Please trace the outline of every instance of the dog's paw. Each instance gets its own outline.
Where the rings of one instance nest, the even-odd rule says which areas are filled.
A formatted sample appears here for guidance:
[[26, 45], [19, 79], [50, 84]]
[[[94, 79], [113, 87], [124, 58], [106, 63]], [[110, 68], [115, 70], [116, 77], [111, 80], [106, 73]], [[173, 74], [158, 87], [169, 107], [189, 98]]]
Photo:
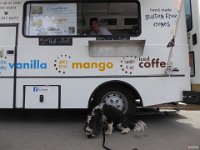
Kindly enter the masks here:
[[124, 128], [121, 132], [122, 134], [126, 134], [130, 132], [131, 131], [130, 128]]

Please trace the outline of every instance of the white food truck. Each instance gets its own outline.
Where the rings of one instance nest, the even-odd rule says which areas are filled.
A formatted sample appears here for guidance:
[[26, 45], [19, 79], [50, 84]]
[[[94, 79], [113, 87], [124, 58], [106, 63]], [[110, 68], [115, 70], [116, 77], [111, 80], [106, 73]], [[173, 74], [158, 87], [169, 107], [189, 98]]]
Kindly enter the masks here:
[[[183, 0], [91, 0], [36, 1], [34, 0], [29, 1], [25, 0], [0, 0], [0, 108], [29, 109], [48, 109], [91, 108], [101, 102], [105, 102], [112, 105], [126, 113], [133, 113], [136, 107], [136, 100], [142, 106], [148, 106], [163, 103], [178, 101], [182, 101], [182, 92], [186, 90], [191, 90], [190, 77], [189, 55], [188, 47], [184, 5]], [[97, 18], [99, 25], [109, 30], [113, 35], [91, 35], [90, 18]]]

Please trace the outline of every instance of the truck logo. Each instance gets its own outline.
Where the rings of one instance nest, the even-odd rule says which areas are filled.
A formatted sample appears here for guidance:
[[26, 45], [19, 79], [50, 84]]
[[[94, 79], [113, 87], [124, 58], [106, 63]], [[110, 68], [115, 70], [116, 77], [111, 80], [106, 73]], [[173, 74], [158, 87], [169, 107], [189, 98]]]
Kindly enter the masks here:
[[150, 57], [146, 57], [148, 58], [139, 58], [139, 67], [142, 68], [165, 68], [167, 64], [165, 61], [162, 61], [158, 58], [154, 58], [150, 59]]
[[58, 73], [66, 74], [66, 69], [67, 69], [69, 64], [68, 63], [68, 62], [71, 57], [72, 56], [65, 55], [61, 55], [54, 60], [54, 65], [55, 69], [59, 72]]
[[134, 72], [136, 59], [138, 57], [123, 57], [123, 59], [121, 61], [121, 65], [120, 66], [123, 73], [132, 75], [133, 73]]
[[120, 66], [123, 73], [131, 75], [135, 73], [134, 72], [135, 68], [146, 69], [159, 69], [166, 68], [167, 63], [159, 58], [150, 58], [150, 56], [146, 57], [139, 57], [141, 58], [133, 57], [123, 57], [122, 61], [121, 59], [121, 64]]
[[90, 62], [79, 62], [77, 61], [71, 62], [71, 56], [67, 55], [61, 55], [57, 57], [54, 61], [54, 66], [56, 70], [57, 72], [58, 70], [58, 73], [66, 74], [67, 69], [69, 69], [69, 68], [73, 70], [88, 70], [95, 69], [101, 72], [103, 72], [107, 70], [108, 69], [112, 69], [114, 68], [114, 64], [111, 62], [95, 62], [97, 61], [92, 62], [88, 61]]
[[33, 92], [38, 92], [38, 89], [40, 88], [36, 87], [33, 87]]
[[46, 86], [42, 87], [34, 86], [32, 90], [34, 92], [47, 92], [48, 91], [48, 87], [44, 87]]
[[47, 63], [41, 63], [40, 60], [30, 60], [30, 62], [24, 63], [9, 63], [9, 67], [12, 69], [16, 68], [17, 69], [47, 69]]
[[6, 68], [7, 62], [5, 61], [0, 61], [0, 75], [2, 70], [3, 71], [7, 70], [7, 66]]
[[102, 72], [106, 70], [107, 69], [112, 69], [114, 66], [112, 62], [73, 62], [72, 65], [72, 69], [97, 69]]
[[0, 70], [6, 70], [6, 67], [4, 66], [0, 66]]

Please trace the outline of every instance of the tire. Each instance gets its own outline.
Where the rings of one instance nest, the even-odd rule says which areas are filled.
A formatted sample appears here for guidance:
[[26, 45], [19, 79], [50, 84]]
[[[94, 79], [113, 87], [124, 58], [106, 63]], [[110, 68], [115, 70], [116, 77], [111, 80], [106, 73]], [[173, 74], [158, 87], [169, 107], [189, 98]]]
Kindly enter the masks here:
[[127, 115], [130, 115], [134, 113], [136, 109], [136, 105], [134, 100], [135, 100], [133, 92], [127, 87], [122, 85], [115, 85], [117, 86], [111, 85], [106, 85], [98, 90], [94, 97], [94, 104], [95, 106], [102, 102], [115, 107]]

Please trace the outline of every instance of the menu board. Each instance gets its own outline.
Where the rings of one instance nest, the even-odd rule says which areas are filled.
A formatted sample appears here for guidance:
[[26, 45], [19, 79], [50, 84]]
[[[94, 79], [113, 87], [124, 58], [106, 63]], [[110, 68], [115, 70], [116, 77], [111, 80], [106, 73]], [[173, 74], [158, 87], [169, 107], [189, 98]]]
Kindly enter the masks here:
[[58, 4], [54, 3], [44, 4], [40, 3], [42, 4], [30, 4], [30, 6], [27, 10], [29, 15], [28, 29], [28, 35], [36, 36], [41, 35], [41, 36], [50, 35], [76, 35], [77, 33], [77, 5], [74, 3], [63, 3]]

